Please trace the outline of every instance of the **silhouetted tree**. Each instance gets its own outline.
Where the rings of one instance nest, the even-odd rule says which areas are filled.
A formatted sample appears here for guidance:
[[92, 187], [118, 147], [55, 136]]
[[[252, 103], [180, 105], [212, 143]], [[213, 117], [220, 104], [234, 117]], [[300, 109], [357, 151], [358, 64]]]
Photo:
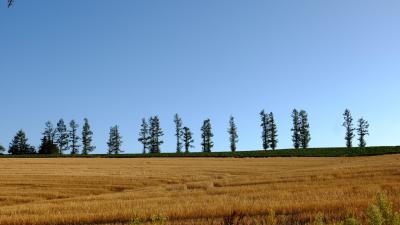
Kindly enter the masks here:
[[28, 144], [28, 140], [24, 131], [21, 130], [20, 129], [14, 137], [10, 145], [8, 152], [13, 155], [32, 154], [36, 153], [35, 152], [35, 148], [32, 146]]
[[347, 148], [351, 148], [352, 146], [352, 140], [354, 137], [355, 136], [354, 133], [355, 128], [353, 128], [353, 119], [352, 117], [349, 109], [346, 109], [343, 115], [344, 121], [342, 125], [343, 126], [345, 127], [346, 131], [345, 137], [346, 143]]
[[203, 152], [211, 152], [212, 148], [214, 145], [212, 139], [213, 135], [212, 130], [211, 123], [210, 119], [206, 119], [205, 121], [204, 119], [203, 125], [201, 129], [202, 133], [202, 144], [201, 142]]
[[47, 121], [45, 124], [45, 129], [43, 133], [42, 133], [47, 139], [48, 140], [52, 142], [54, 142], [56, 134], [56, 130], [54, 128], [52, 123], [50, 122], [52, 121]]
[[262, 127], [262, 136], [261, 134], [263, 149], [266, 150], [269, 148], [269, 142], [270, 144], [269, 137], [270, 137], [269, 130], [269, 116], [263, 109], [260, 113], [261, 122], [260, 126]]
[[272, 112], [270, 112], [268, 118], [269, 119], [268, 126], [268, 132], [267, 132], [269, 135], [268, 142], [269, 140], [269, 146], [273, 149], [271, 150], [275, 150], [277, 146], [278, 141], [277, 136], [277, 129], [276, 124], [274, 118], [274, 116]]
[[141, 129], [140, 129], [138, 141], [142, 143], [143, 147], [143, 154], [146, 154], [146, 151], [149, 147], [149, 130], [148, 125], [145, 118], [142, 119]]
[[300, 132], [300, 120], [298, 111], [295, 108], [292, 113], [292, 118], [293, 126], [291, 130], [293, 132], [292, 137], [293, 145], [295, 149], [297, 149], [299, 148], [301, 143]]
[[63, 119], [60, 119], [57, 124], [56, 133], [56, 138], [55, 142], [58, 146], [60, 152], [58, 153], [62, 154], [66, 151], [67, 151], [69, 147], [68, 148], [69, 141], [69, 137], [68, 133], [67, 128]]
[[195, 147], [191, 144], [194, 142], [192, 135], [193, 137], [193, 134], [188, 127], [183, 127], [183, 137], [185, 149], [185, 153], [189, 153], [189, 149]]
[[304, 149], [308, 148], [310, 140], [311, 140], [309, 128], [308, 117], [307, 112], [303, 110], [301, 110], [299, 114], [300, 120], [300, 146]]
[[70, 141], [69, 147], [71, 151], [71, 154], [79, 154], [79, 147], [78, 142], [80, 138], [79, 137], [77, 133], [78, 125], [74, 120], [72, 120], [69, 125], [70, 125], [69, 137], [69, 141]]
[[182, 141], [181, 143], [183, 133], [182, 128], [182, 121], [178, 114], [175, 114], [174, 117], [175, 128], [176, 144], [176, 151], [177, 153], [181, 153], [182, 151]]
[[358, 125], [357, 132], [359, 136], [358, 141], [359, 139], [359, 147], [363, 148], [366, 147], [366, 143], [365, 138], [366, 135], [369, 135], [369, 130], [368, 132], [369, 125], [368, 121], [367, 121], [362, 118], [361, 117], [358, 121]]
[[119, 127], [116, 125], [110, 128], [109, 137], [109, 141], [107, 142], [108, 148], [108, 154], [118, 154], [124, 151], [121, 150], [122, 141], [122, 137], [120, 135], [119, 131]]
[[151, 117], [149, 121], [150, 126], [149, 131], [150, 137], [149, 141], [150, 153], [160, 153], [161, 151], [160, 145], [164, 143], [163, 142], [161, 139], [161, 138], [164, 134], [160, 126], [160, 122], [158, 116], [153, 116], [155, 117]]
[[89, 154], [91, 152], [95, 149], [95, 146], [92, 146], [92, 137], [93, 133], [91, 130], [88, 119], [86, 117], [84, 120], [84, 123], [82, 131], [82, 154], [85, 155]]
[[51, 140], [47, 137], [49, 136], [43, 136], [41, 145], [40, 145], [38, 153], [41, 154], [59, 154], [59, 149], [57, 145]]
[[14, 0], [7, 0], [8, 2], [8, 7], [11, 7], [13, 4]]
[[235, 123], [234, 118], [235, 117], [231, 116], [229, 122], [228, 135], [229, 133], [230, 147], [231, 151], [234, 152], [236, 151], [236, 145], [238, 141], [238, 137], [236, 124]]
[[0, 154], [3, 154], [5, 152], [5, 148], [1, 145], [0, 146]]

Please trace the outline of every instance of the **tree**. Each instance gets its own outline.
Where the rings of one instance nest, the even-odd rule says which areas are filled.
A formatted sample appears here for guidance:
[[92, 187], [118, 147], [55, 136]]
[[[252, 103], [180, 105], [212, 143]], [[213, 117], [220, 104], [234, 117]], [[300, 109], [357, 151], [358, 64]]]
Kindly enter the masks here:
[[42, 133], [47, 139], [48, 140], [54, 142], [56, 134], [56, 131], [53, 127], [53, 123], [52, 125], [51, 121], [47, 121], [45, 124], [45, 129], [43, 133]]
[[358, 125], [357, 132], [359, 136], [358, 141], [359, 139], [359, 147], [363, 148], [366, 147], [366, 143], [365, 138], [366, 135], [369, 135], [369, 130], [368, 132], [369, 125], [368, 121], [362, 118], [361, 117], [358, 121]]
[[204, 119], [203, 125], [201, 129], [202, 133], [201, 138], [202, 136], [202, 144], [201, 142], [203, 152], [211, 152], [212, 148], [214, 145], [212, 139], [213, 135], [212, 130], [211, 123], [210, 119], [206, 119], [205, 121]]
[[10, 8], [13, 4], [14, 0], [8, 0], [8, 8]]
[[1, 145], [0, 146], [0, 154], [3, 154], [5, 152], [5, 148]]
[[181, 153], [182, 151], [182, 142], [181, 142], [183, 134], [182, 127], [182, 121], [178, 114], [175, 114], [174, 117], [175, 128], [176, 144], [176, 151], [177, 153]]
[[140, 129], [138, 141], [142, 143], [143, 147], [143, 154], [146, 154], [146, 151], [149, 147], [149, 134], [148, 125], [145, 118], [142, 119], [141, 129]]
[[63, 119], [60, 119], [57, 124], [56, 133], [56, 138], [55, 142], [58, 146], [59, 150], [59, 153], [62, 154], [66, 151], [68, 150], [69, 146], [68, 147], [69, 141], [69, 137], [68, 133], [67, 128]]
[[24, 131], [23, 130], [19, 130], [15, 136], [10, 144], [9, 150], [8, 152], [13, 155], [33, 154], [35, 153], [35, 148], [32, 146], [28, 144], [28, 140]]
[[277, 129], [276, 124], [274, 118], [274, 116], [272, 112], [269, 113], [268, 131], [269, 136], [268, 140], [269, 142], [269, 146], [273, 149], [271, 150], [275, 150], [277, 146], [278, 141], [277, 136]]
[[163, 142], [161, 139], [161, 138], [164, 134], [160, 126], [160, 121], [157, 115], [153, 117], [151, 117], [149, 121], [150, 126], [149, 131], [150, 136], [149, 141], [150, 153], [160, 153], [161, 151], [160, 145], [164, 143]]
[[42, 139], [42, 142], [39, 148], [38, 154], [59, 154], [60, 151], [58, 147], [53, 141], [48, 138], [48, 136], [44, 136]]
[[292, 137], [293, 145], [295, 149], [297, 149], [299, 148], [301, 143], [300, 134], [300, 127], [299, 114], [297, 110], [295, 108], [292, 113], [292, 118], [293, 126], [291, 130], [293, 132]]
[[231, 151], [234, 152], [236, 151], [236, 145], [238, 141], [238, 137], [236, 124], [235, 123], [234, 118], [235, 117], [231, 116], [229, 122], [228, 135], [229, 133], [230, 147]]
[[109, 141], [107, 142], [108, 148], [108, 154], [118, 154], [124, 151], [121, 150], [122, 141], [122, 137], [120, 135], [119, 131], [119, 127], [116, 125], [110, 128], [109, 137]]
[[91, 152], [95, 149], [95, 146], [92, 146], [92, 137], [93, 133], [91, 130], [88, 119], [86, 117], [84, 120], [84, 123], [82, 131], [82, 154], [85, 155], [89, 154]]
[[75, 120], [71, 120], [70, 125], [69, 137], [70, 145], [69, 145], [71, 152], [71, 154], [79, 154], [79, 147], [78, 142], [80, 138], [77, 134], [78, 124], [76, 124]]
[[303, 110], [301, 110], [299, 114], [300, 120], [300, 147], [302, 147], [304, 149], [308, 148], [310, 140], [311, 140], [309, 128], [308, 117], [307, 112]]
[[269, 148], [269, 135], [270, 137], [268, 126], [269, 128], [269, 116], [263, 109], [260, 113], [261, 121], [262, 133], [261, 137], [262, 139], [263, 145], [263, 149], [266, 150]]
[[183, 137], [185, 149], [185, 153], [189, 153], [189, 149], [195, 147], [191, 144], [194, 142], [192, 135], [193, 137], [193, 134], [188, 127], [183, 127]]
[[345, 137], [346, 143], [347, 148], [351, 148], [352, 146], [352, 140], [354, 137], [355, 136], [354, 133], [355, 128], [353, 128], [353, 119], [352, 117], [349, 109], [346, 109], [343, 115], [344, 121], [342, 125], [343, 126], [345, 127], [346, 131]]

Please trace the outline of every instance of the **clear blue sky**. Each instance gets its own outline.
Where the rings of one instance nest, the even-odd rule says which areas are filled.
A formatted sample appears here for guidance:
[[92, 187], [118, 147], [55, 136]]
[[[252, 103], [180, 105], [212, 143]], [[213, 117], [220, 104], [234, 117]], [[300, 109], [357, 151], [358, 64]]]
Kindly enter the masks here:
[[94, 142], [97, 147], [96, 153], [105, 153], [109, 127], [116, 124], [120, 126], [126, 152], [141, 152], [141, 145], [136, 141], [141, 118], [159, 114], [165, 135], [162, 152], [175, 151], [173, 116], [177, 111], [182, 117], [184, 124], [194, 130], [196, 151], [200, 151], [200, 127], [204, 119], [211, 118], [215, 139], [215, 150], [227, 150], [229, 146], [227, 131], [228, 119], [231, 114], [236, 117], [240, 139], [238, 149], [260, 149], [261, 144], [258, 112], [262, 109], [275, 112], [278, 127], [280, 148], [291, 147], [290, 129], [291, 125], [290, 113], [293, 108], [304, 109], [309, 113], [312, 139], [311, 146], [344, 146], [344, 130], [341, 126], [343, 112], [346, 107], [350, 108], [354, 117], [364, 116], [370, 123], [371, 136], [367, 139], [368, 145], [398, 145], [400, 141], [400, 63], [400, 2], [396, 0], [379, 1], [361, 0], [337, 0], [333, 1], [309, 0], [254, 0], [250, 1], [224, 0], [179, 0], [130, 0], [108, 1], [103, 0], [67, 1], [42, 0], [38, 1], [16, 0], [13, 8], [7, 9], [3, 0], [0, 9], [0, 143], [7, 147], [11, 139], [18, 129], [24, 128], [32, 145], [38, 146], [45, 122], [50, 119], [55, 124], [60, 117], [66, 120], [76, 119], [81, 125], [84, 117], [89, 118], [94, 132]]

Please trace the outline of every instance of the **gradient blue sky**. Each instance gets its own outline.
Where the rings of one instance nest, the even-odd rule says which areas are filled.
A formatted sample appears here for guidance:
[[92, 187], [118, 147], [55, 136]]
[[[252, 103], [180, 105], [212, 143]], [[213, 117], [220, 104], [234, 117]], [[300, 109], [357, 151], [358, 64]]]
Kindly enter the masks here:
[[367, 141], [369, 145], [399, 145], [400, 107], [400, 2], [396, 0], [379, 1], [361, 0], [299, 0], [260, 1], [214, 0], [121, 0], [117, 1], [95, 0], [44, 0], [38, 1], [16, 0], [13, 8], [7, 9], [5, 0], [0, 6], [0, 142], [6, 147], [17, 130], [23, 128], [34, 145], [38, 147], [45, 121], [50, 120], [55, 124], [60, 117], [66, 120], [76, 119], [81, 125], [84, 117], [89, 118], [94, 132], [94, 143], [97, 147], [96, 153], [106, 153], [106, 142], [110, 126], [119, 124], [123, 138], [123, 149], [127, 152], [142, 152], [137, 139], [141, 118], [159, 114], [165, 135], [162, 151], [175, 151], [173, 116], [177, 111], [182, 117], [184, 124], [194, 130], [196, 151], [200, 151], [200, 127], [205, 118], [211, 119], [215, 136], [215, 150], [227, 150], [229, 146], [227, 131], [228, 118], [232, 113], [236, 118], [240, 138], [238, 149], [259, 149], [261, 145], [258, 113], [262, 109], [275, 112], [278, 127], [280, 148], [290, 147], [291, 111], [294, 107], [308, 111], [311, 125], [311, 146], [343, 146], [342, 113], [346, 107], [350, 108], [354, 117], [364, 116], [370, 123], [371, 134]]

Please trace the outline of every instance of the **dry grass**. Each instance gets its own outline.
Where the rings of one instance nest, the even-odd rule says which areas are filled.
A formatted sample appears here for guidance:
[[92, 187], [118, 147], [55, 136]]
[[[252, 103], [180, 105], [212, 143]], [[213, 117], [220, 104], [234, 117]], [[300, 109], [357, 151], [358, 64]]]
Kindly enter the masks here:
[[331, 221], [354, 214], [362, 218], [369, 203], [373, 201], [378, 192], [386, 191], [395, 208], [399, 210], [400, 182], [400, 155], [387, 155], [385, 156], [345, 158], [253, 158], [246, 159], [224, 158], [156, 158], [134, 159], [91, 158], [17, 159], [0, 158], [0, 224], [129, 224], [133, 217], [147, 219], [154, 215], [168, 216], [170, 224], [221, 224], [224, 216], [230, 215], [234, 211], [246, 215], [253, 221], [262, 220], [270, 209], [274, 210], [280, 224], [308, 223], [321, 210]]

